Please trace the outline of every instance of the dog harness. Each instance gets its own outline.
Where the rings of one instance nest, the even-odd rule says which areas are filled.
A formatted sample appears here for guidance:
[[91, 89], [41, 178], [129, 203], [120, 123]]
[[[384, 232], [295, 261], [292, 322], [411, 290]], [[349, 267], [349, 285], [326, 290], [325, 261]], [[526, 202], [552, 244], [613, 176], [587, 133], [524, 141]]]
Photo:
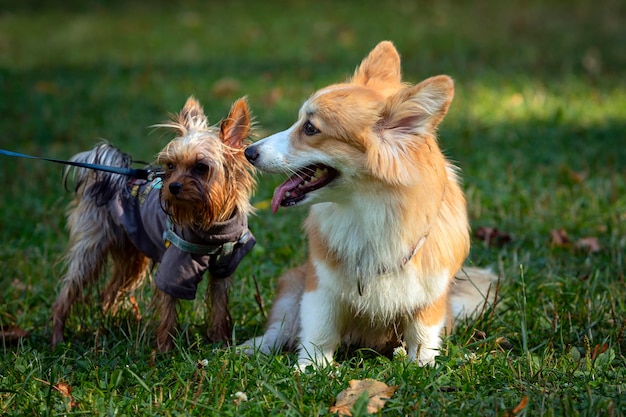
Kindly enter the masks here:
[[208, 230], [193, 230], [187, 227], [183, 228], [171, 221], [161, 205], [160, 197], [161, 179], [152, 181], [134, 180], [129, 181], [127, 192], [117, 194], [108, 204], [109, 209], [118, 223], [126, 232], [129, 238], [136, 247], [155, 262], [160, 264], [154, 277], [154, 283], [159, 289], [176, 298], [191, 300], [195, 298], [198, 285], [207, 269], [214, 278], [226, 278], [232, 275], [243, 258], [257, 242], [248, 228], [246, 217], [237, 211], [229, 220], [214, 223]]

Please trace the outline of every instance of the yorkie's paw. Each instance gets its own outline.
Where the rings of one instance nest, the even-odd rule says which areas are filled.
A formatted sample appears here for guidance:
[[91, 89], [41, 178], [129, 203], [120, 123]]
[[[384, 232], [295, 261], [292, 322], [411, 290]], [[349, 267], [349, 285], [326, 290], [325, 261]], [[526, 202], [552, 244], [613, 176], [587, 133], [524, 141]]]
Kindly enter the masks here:
[[174, 342], [172, 337], [169, 334], [165, 337], [161, 337], [157, 336], [156, 346], [159, 352], [162, 353], [167, 353], [171, 352], [174, 348]]
[[229, 327], [216, 326], [212, 326], [207, 331], [207, 337], [211, 343], [223, 343], [230, 346], [231, 342], [231, 335], [232, 331]]

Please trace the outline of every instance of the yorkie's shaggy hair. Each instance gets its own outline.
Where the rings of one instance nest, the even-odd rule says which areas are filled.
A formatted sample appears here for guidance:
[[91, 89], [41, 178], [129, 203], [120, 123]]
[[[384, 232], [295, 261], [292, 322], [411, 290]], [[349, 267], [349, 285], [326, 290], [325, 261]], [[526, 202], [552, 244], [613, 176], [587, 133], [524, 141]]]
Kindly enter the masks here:
[[[162, 177], [150, 182], [82, 168], [74, 169], [75, 197], [68, 212], [69, 246], [65, 256], [67, 270], [52, 310], [53, 347], [63, 340], [65, 323], [72, 305], [83, 295], [84, 287], [95, 282], [103, 272], [110, 258], [112, 262], [110, 278], [102, 293], [103, 308], [114, 313], [125, 295], [142, 283], [155, 262], [160, 264], [154, 277], [156, 287], [152, 304], [160, 320], [157, 328], [156, 345], [163, 352], [173, 349], [173, 334], [177, 322], [176, 299], [193, 299], [199, 282], [207, 269], [210, 277], [208, 288], [211, 305], [211, 324], [206, 332], [211, 341], [229, 342], [232, 331], [232, 320], [228, 310], [228, 287], [231, 277], [239, 262], [256, 241], [247, 227], [247, 217], [253, 210], [249, 201], [256, 183], [253, 173], [244, 156], [244, 151], [251, 128], [251, 116], [245, 98], [234, 103], [227, 118], [217, 126], [210, 126], [200, 104], [190, 96], [181, 112], [173, 117], [171, 121], [157, 126], [172, 129], [177, 136], [159, 153], [156, 161], [163, 171]], [[76, 154], [71, 160], [120, 167], [130, 167], [131, 158], [105, 142], [90, 151]]]

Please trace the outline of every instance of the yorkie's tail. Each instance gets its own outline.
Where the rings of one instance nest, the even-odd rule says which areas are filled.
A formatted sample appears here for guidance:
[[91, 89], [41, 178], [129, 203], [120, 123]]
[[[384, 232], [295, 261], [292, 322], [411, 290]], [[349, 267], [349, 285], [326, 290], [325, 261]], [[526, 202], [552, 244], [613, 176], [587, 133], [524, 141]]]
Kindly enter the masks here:
[[[63, 179], [66, 189], [70, 180], [74, 185], [74, 190], [77, 198], [83, 198], [87, 197], [92, 198], [97, 206], [101, 206], [107, 204], [119, 190], [123, 189], [128, 179], [123, 175], [86, 168], [69, 167], [64, 170]], [[103, 142], [91, 150], [79, 153], [73, 156], [69, 161], [84, 163], [126, 168], [130, 168], [132, 162], [132, 158], [107, 142]]]

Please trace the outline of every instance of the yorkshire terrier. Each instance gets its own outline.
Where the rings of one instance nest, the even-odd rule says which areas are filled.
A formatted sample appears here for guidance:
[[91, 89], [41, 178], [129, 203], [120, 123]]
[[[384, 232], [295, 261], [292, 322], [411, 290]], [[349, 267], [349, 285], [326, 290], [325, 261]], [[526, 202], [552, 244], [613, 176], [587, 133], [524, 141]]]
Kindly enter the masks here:
[[[51, 342], [53, 347], [64, 340], [65, 323], [72, 305], [83, 295], [84, 287], [94, 283], [104, 271], [110, 257], [112, 264], [110, 278], [102, 293], [103, 310], [115, 313], [124, 297], [142, 283], [156, 262], [159, 266], [154, 276], [155, 290], [152, 304], [160, 318], [156, 333], [156, 345], [159, 351], [166, 352], [174, 347], [173, 333], [177, 325], [177, 299], [194, 299], [198, 285], [207, 269], [210, 277], [208, 288], [211, 310], [211, 324], [206, 332], [210, 341], [230, 343], [232, 321], [228, 308], [228, 285], [239, 263], [255, 244], [255, 239], [247, 225], [247, 217], [254, 211], [249, 201], [257, 181], [243, 153], [251, 130], [251, 115], [245, 99], [240, 99], [233, 104], [227, 118], [218, 126], [210, 126], [201, 105], [190, 96], [181, 112], [166, 123], [156, 126], [172, 129], [176, 136], [157, 156], [156, 162], [162, 169], [162, 176], [152, 181], [129, 179], [125, 176], [74, 167], [75, 198], [68, 211], [69, 246], [64, 258], [67, 263], [67, 270], [52, 310], [53, 333]], [[91, 150], [74, 155], [73, 161], [121, 167], [131, 167], [132, 159], [108, 143], [103, 143]], [[66, 182], [70, 173], [67, 169], [65, 175]]]

